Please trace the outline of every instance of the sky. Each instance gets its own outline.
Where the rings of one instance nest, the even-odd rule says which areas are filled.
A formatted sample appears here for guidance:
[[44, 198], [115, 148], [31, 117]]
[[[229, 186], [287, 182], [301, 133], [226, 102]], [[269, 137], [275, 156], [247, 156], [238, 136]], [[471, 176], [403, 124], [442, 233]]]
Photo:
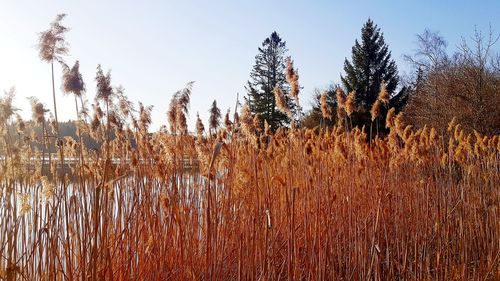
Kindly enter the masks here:
[[[340, 81], [345, 57], [350, 58], [352, 45], [359, 36], [362, 25], [370, 18], [379, 26], [402, 75], [411, 70], [402, 55], [413, 53], [416, 47], [416, 35], [427, 29], [439, 32], [448, 42], [450, 51], [454, 51], [463, 38], [468, 39], [474, 32], [474, 28], [488, 33], [490, 25], [496, 34], [500, 33], [500, 0], [472, 1], [453, 0], [389, 1], [272, 1], [268, 0], [244, 1], [194, 1], [190, 0], [168, 1], [132, 1], [124, 0], [92, 1], [58, 1], [52, 0], [14, 1], [0, 0], [0, 90], [16, 89], [15, 104], [24, 118], [30, 118], [31, 113], [27, 97], [35, 96], [52, 109], [52, 94], [50, 65], [40, 60], [36, 46], [39, 32], [46, 30], [57, 14], [67, 13], [63, 24], [71, 29], [66, 36], [70, 51], [64, 59], [71, 66], [77, 59], [87, 88], [86, 96], [92, 103], [96, 92], [95, 80], [96, 66], [100, 63], [105, 71], [110, 69], [114, 86], [122, 85], [131, 101], [154, 106], [152, 130], [167, 124], [166, 111], [173, 93], [184, 87], [187, 82], [194, 81], [188, 125], [193, 130], [197, 111], [206, 124], [209, 107], [215, 99], [224, 114], [228, 108], [234, 109], [238, 92], [241, 100], [246, 93], [244, 88], [255, 60], [257, 49], [265, 38], [276, 30], [285, 42], [299, 74], [301, 87], [300, 100], [304, 108], [309, 109], [314, 88], [321, 88]], [[63, 95], [60, 89], [61, 69], [56, 65], [55, 72], [59, 121], [75, 119], [74, 98]], [[499, 50], [500, 43], [494, 47]]]

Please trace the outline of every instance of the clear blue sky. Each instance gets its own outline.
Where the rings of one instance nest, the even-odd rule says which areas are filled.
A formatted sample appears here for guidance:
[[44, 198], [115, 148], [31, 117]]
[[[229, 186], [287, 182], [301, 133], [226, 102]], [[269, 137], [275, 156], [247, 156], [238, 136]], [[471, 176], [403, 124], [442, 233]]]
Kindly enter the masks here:
[[[350, 56], [351, 47], [360, 34], [360, 28], [370, 16], [381, 29], [402, 74], [408, 68], [402, 57], [415, 49], [415, 35], [427, 28], [441, 33], [449, 43], [449, 49], [453, 50], [463, 36], [467, 38], [474, 33], [474, 26], [487, 33], [490, 23], [494, 31], [500, 32], [500, 1], [310, 1], [188, 1], [48, 1], [14, 1], [0, 0], [0, 90], [6, 90], [13, 86], [17, 89], [16, 105], [23, 110], [22, 115], [28, 118], [31, 114], [25, 97], [36, 96], [52, 109], [50, 66], [39, 59], [36, 47], [38, 32], [46, 29], [57, 13], [68, 13], [64, 24], [72, 29], [67, 35], [71, 54], [65, 59], [70, 65], [78, 58], [87, 88], [87, 95], [91, 101], [95, 94], [95, 72], [97, 64], [112, 70], [112, 80], [115, 85], [121, 84], [132, 101], [154, 106], [153, 117], [154, 129], [166, 123], [165, 113], [172, 94], [190, 81], [195, 80], [189, 124], [193, 129], [196, 111], [206, 122], [210, 105], [215, 98], [224, 113], [229, 107], [234, 108], [236, 93], [245, 94], [244, 86], [247, 80], [260, 44], [275, 29], [287, 43], [289, 52], [299, 69], [302, 104], [308, 109], [313, 89], [339, 81], [344, 59]], [[75, 119], [73, 98], [63, 97], [59, 89], [60, 69], [56, 68], [56, 82], [60, 120]]]

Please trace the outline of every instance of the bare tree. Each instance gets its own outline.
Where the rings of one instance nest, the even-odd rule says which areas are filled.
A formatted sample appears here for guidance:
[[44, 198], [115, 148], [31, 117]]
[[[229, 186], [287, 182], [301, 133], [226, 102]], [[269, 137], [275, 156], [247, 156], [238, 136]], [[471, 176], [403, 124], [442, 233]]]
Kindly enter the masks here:
[[443, 130], [452, 118], [456, 117], [466, 130], [474, 129], [480, 132], [494, 134], [500, 132], [500, 72], [498, 54], [493, 52], [493, 46], [497, 43], [498, 39], [491, 30], [486, 37], [476, 29], [469, 42], [464, 39], [451, 57], [445, 53], [446, 41], [437, 33], [432, 33], [426, 30], [423, 34], [418, 36], [418, 48], [413, 56], [407, 56], [408, 61], [420, 70], [416, 79], [416, 88], [410, 100], [406, 113], [412, 123], [417, 126], [430, 125]]

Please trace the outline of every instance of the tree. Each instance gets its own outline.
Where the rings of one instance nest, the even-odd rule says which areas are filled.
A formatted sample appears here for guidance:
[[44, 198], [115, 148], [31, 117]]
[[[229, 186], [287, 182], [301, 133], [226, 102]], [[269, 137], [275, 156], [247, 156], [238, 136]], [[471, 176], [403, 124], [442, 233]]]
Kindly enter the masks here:
[[286, 47], [286, 42], [282, 40], [275, 31], [270, 36], [263, 41], [262, 46], [258, 48], [258, 53], [255, 58], [255, 64], [251, 72], [250, 77], [246, 87], [247, 91], [247, 96], [245, 99], [248, 104], [252, 114], [259, 114], [261, 121], [267, 120], [272, 130], [276, 130], [278, 127], [286, 125], [291, 121], [288, 115], [278, 110], [273, 89], [279, 88], [284, 92], [286, 103], [293, 113], [296, 108], [290, 96], [290, 86], [286, 79], [285, 70], [287, 61], [286, 52], [288, 51]]
[[360, 126], [371, 124], [370, 110], [377, 98], [380, 91], [381, 83], [385, 81], [386, 89], [392, 97], [398, 85], [399, 79], [396, 63], [391, 58], [391, 53], [380, 30], [372, 20], [368, 19], [361, 30], [361, 44], [356, 38], [352, 51], [351, 62], [346, 57], [344, 65], [345, 76], [341, 76], [341, 80], [347, 92], [356, 91], [355, 99], [356, 111], [351, 120], [354, 126]]
[[405, 111], [409, 123], [417, 127], [431, 126], [445, 133], [448, 124], [454, 117], [466, 132], [470, 133], [474, 130], [484, 134], [500, 134], [500, 69], [495, 61], [500, 56], [494, 47], [500, 37], [494, 35], [491, 30], [487, 36], [476, 30], [469, 43], [465, 39], [451, 55], [446, 54], [446, 41], [439, 33], [426, 30], [421, 34], [417, 36], [418, 45], [414, 54], [406, 57], [416, 70], [414, 89]]

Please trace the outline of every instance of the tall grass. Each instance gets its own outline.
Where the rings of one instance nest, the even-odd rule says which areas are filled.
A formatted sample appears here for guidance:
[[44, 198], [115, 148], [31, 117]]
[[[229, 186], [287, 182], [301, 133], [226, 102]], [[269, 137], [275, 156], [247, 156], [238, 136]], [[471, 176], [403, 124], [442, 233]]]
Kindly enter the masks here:
[[[389, 136], [368, 141], [367, 135], [358, 129], [346, 131], [345, 127], [310, 129], [262, 130], [244, 106], [241, 121], [225, 121], [227, 128], [221, 128], [216, 135], [205, 136], [201, 125], [197, 137], [186, 133], [182, 108], [172, 112], [174, 135], [164, 132], [148, 133], [151, 109], [141, 105], [136, 112], [123, 95], [112, 99], [103, 99], [107, 109], [103, 112], [96, 104], [93, 122], [78, 121], [81, 136], [91, 137], [103, 145], [97, 150], [88, 149], [78, 140], [66, 138], [64, 144], [65, 167], [55, 155], [50, 159], [49, 168], [43, 170], [42, 153], [35, 148], [34, 142], [44, 143], [45, 135], [30, 135], [37, 123], [29, 123], [26, 129], [17, 132], [12, 129], [17, 124], [13, 111], [2, 117], [0, 143], [0, 280], [364, 280], [368, 279], [439, 280], [461, 279], [496, 280], [500, 278], [500, 136], [485, 136], [464, 131], [452, 122], [447, 135], [438, 135], [432, 127], [415, 130], [402, 124], [403, 117], [390, 111], [387, 123], [391, 128]], [[189, 102], [190, 87], [176, 94], [177, 104]], [[3, 108], [12, 108], [12, 98], [1, 99]]]

